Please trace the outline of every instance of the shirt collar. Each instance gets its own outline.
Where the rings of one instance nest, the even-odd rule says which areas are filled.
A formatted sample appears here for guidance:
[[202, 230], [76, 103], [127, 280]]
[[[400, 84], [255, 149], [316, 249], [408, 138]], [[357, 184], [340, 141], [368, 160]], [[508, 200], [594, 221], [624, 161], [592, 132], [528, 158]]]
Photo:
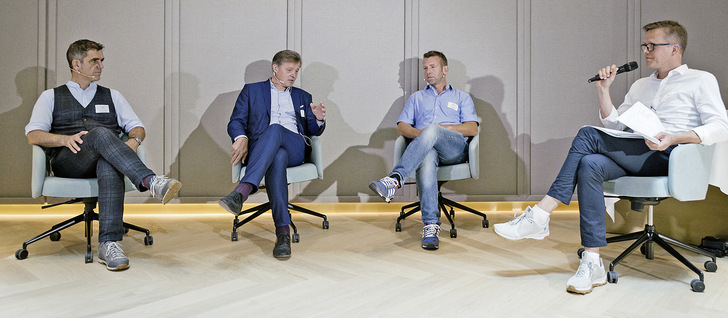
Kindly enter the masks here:
[[[425, 90], [427, 90], [432, 89], [436, 94], [436, 90], [433, 85], [427, 84], [425, 88]], [[452, 90], [453, 89], [451, 85], [449, 84], [447, 84], [444, 91]]]
[[73, 88], [82, 91], [89, 91], [89, 89], [95, 89], [97, 85], [95, 82], [91, 82], [89, 86], [86, 90], [82, 90], [80, 87], [80, 84], [77, 83], [73, 81], [69, 80], [66, 84], [69, 88]]
[[[269, 81], [271, 89], [276, 90], [274, 91], [280, 92], [276, 86], [275, 88], [275, 86], [271, 80], [269, 78], [268, 82]], [[290, 93], [292, 88], [290, 87], [288, 87], [283, 91], [286, 92]]]
[[[676, 76], [672, 74], [682, 75], [686, 73], [689, 68], [687, 64], [683, 64], [678, 67], [674, 69], [669, 72], [667, 77], [674, 76]], [[649, 76], [653, 79], [655, 79], [659, 80], [657, 77], [657, 71], [655, 71]]]

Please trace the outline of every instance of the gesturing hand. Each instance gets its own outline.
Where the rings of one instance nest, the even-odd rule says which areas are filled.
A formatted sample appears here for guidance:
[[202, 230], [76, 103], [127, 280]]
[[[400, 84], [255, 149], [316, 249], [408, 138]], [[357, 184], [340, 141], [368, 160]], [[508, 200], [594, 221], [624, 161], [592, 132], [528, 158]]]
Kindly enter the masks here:
[[318, 121], [324, 121], [326, 114], [325, 106], [322, 101], [318, 106], [313, 103], [310, 104], [310, 105], [315, 116]]
[[81, 149], [79, 145], [83, 143], [83, 141], [81, 137], [82, 136], [88, 133], [88, 131], [82, 131], [73, 135], [64, 136], [62, 141], [64, 146], [70, 149], [74, 154], [79, 152]]

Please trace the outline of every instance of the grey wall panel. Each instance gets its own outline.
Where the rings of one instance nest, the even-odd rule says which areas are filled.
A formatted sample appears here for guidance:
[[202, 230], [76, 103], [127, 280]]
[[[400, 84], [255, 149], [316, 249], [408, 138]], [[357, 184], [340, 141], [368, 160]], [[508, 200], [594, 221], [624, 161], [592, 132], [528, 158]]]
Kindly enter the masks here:
[[[531, 193], [538, 195], [546, 194], [566, 156], [572, 139], [583, 125], [600, 125], [595, 86], [586, 82], [601, 68], [613, 64], [621, 65], [627, 61], [628, 1], [561, 0], [557, 1], [533, 1], [531, 5], [531, 116]], [[626, 76], [620, 76], [612, 83], [611, 90], [612, 101], [617, 106], [622, 102], [628, 86]]]
[[304, 67], [300, 76], [302, 88], [312, 93], [315, 103], [324, 102], [327, 110], [327, 127], [322, 137], [325, 169], [324, 180], [315, 180], [301, 189], [302, 195], [325, 201], [367, 200], [372, 192], [367, 188], [370, 181], [382, 177], [392, 169], [392, 154], [393, 142], [396, 137], [396, 120], [404, 105], [403, 87], [405, 58], [404, 53], [404, 6], [402, 2], [379, 0], [359, 2], [305, 1], [302, 6], [302, 54]]
[[[104, 69], [101, 79], [97, 84], [118, 90], [131, 105], [146, 127], [147, 165], [157, 173], [163, 173], [164, 119], [164, 64], [164, 4], [160, 1], [145, 1], [141, 0], [129, 1], [92, 1], [58, 1], [55, 23], [56, 35], [56, 48], [49, 48], [55, 61], [55, 86], [66, 83], [70, 78], [65, 53], [70, 44], [79, 39], [90, 39], [104, 44]], [[131, 196], [149, 196], [133, 192]]]
[[178, 171], [184, 185], [181, 195], [185, 197], [217, 197], [227, 194], [232, 190], [230, 156], [231, 142], [227, 134], [226, 127], [236, 100], [244, 84], [265, 80], [271, 76], [271, 59], [277, 51], [286, 49], [287, 21], [287, 1], [180, 1], [179, 25], [179, 122], [180, 148], [169, 170]]
[[[524, 163], [516, 154], [517, 76], [517, 7], [514, 1], [454, 1], [446, 5], [438, 1], [421, 1], [419, 9], [419, 45], [420, 55], [430, 50], [440, 50], [448, 57], [450, 72], [446, 78], [453, 87], [470, 93], [476, 106], [476, 112], [481, 119], [480, 150], [480, 179], [452, 182], [445, 185], [443, 191], [476, 196], [491, 195], [515, 195], [517, 191], [517, 168]], [[425, 83], [420, 80], [420, 88], [424, 88]]]
[[3, 12], [0, 19], [0, 53], [4, 61], [0, 65], [0, 136], [0, 148], [2, 152], [0, 168], [0, 197], [30, 197], [30, 168], [31, 148], [28, 144], [24, 132], [24, 128], [29, 119], [36, 100], [43, 88], [39, 88], [40, 75], [44, 75], [46, 71], [44, 65], [39, 65], [38, 56], [39, 18], [40, 9], [37, 1], [0, 1]]

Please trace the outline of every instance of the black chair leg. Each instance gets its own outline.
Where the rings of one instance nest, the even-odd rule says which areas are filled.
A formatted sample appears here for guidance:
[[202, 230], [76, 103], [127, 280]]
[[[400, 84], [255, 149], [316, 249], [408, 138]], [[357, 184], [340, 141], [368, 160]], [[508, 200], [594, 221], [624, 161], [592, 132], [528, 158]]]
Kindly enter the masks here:
[[[271, 209], [270, 206], [270, 202], [265, 203], [261, 204], [243, 211], [237, 217], [236, 215], [233, 221], [233, 229], [231, 235], [231, 241], [238, 241], [238, 236], [237, 229], [243, 225], [251, 221]], [[288, 204], [289, 212], [292, 210], [318, 217], [323, 218], [322, 229], [329, 229], [329, 222], [326, 215], [290, 203]], [[292, 220], [291, 225], [293, 232], [292, 242], [299, 242], [300, 238], [295, 225]], [[246, 214], [251, 214], [243, 220], [239, 222], [239, 216]]]
[[[446, 217], [451, 226], [450, 234], [452, 238], [457, 237], [457, 231], [455, 227], [454, 220], [455, 213], [454, 212], [454, 208], [477, 215], [483, 218], [481, 223], [483, 228], [489, 228], [489, 222], [485, 214], [459, 203], [443, 197], [440, 192], [438, 195], [438, 208]], [[401, 221], [415, 213], [420, 212], [421, 210], [420, 202], [415, 202], [410, 204], [409, 204], [402, 207], [400, 214], [396, 221], [395, 228], [395, 232], [401, 232]], [[405, 212], [408, 209], [412, 210]]]

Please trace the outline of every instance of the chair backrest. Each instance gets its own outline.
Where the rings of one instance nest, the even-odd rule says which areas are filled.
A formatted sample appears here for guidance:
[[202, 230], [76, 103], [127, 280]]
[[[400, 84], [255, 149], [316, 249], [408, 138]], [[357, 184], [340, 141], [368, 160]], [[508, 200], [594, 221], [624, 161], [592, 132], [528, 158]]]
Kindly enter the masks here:
[[647, 177], [635, 176], [627, 176], [604, 182], [604, 190], [607, 194], [625, 197], [660, 198], [673, 197], [680, 201], [690, 201], [701, 200], [706, 197], [708, 187], [714, 147], [697, 144], [683, 144], [674, 148], [670, 155], [668, 171], [668, 176]]
[[[312, 136], [310, 139], [311, 152], [302, 165], [287, 168], [287, 175], [288, 183], [302, 182], [317, 179], [323, 179], [323, 169], [322, 148], [320, 140], [318, 136]], [[239, 162], [232, 166], [232, 183], [238, 183], [241, 179], [245, 172], [246, 166], [243, 166], [241, 162]]]
[[[443, 165], [438, 167], [438, 181], [444, 181], [464, 179], [468, 178], [479, 179], [479, 134], [470, 139], [468, 146], [468, 162], [452, 165]], [[394, 151], [394, 161], [395, 165], [401, 158], [406, 149], [407, 145], [406, 139], [404, 136], [400, 136], [395, 140]]]
[[[41, 196], [69, 198], [85, 198], [98, 196], [98, 180], [95, 178], [66, 178], [50, 176], [50, 169], [45, 151], [39, 146], [33, 144], [32, 149], [31, 192], [32, 198], [37, 198]], [[146, 162], [146, 152], [144, 146], [140, 145], [137, 149], [137, 154], [142, 162]], [[126, 191], [131, 191], [136, 189], [129, 179], [125, 177], [125, 185]]]

